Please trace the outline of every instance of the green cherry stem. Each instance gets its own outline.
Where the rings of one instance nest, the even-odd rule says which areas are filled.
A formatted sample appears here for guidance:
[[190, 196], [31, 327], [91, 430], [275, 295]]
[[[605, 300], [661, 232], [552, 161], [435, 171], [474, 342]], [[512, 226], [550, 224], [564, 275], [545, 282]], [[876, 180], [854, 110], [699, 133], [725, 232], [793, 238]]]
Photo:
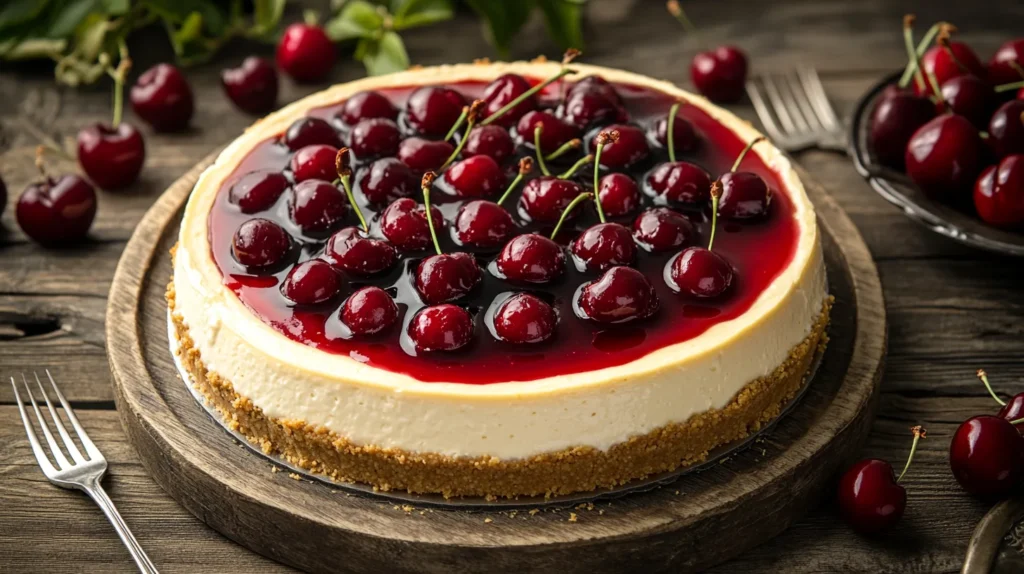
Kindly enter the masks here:
[[537, 162], [543, 175], [550, 176], [551, 174], [546, 165], [540, 143], [540, 139], [543, 129], [543, 125], [538, 123], [535, 128], [533, 136], [535, 147]]
[[1010, 421], [1010, 424], [1015, 426], [1019, 424], [1024, 423], [1024, 418], [1019, 418], [1021, 419], [1017, 419]]
[[369, 233], [369, 227], [359, 206], [355, 200], [350, 181], [351, 179], [352, 171], [348, 161], [349, 148], [343, 147], [338, 150], [336, 155], [335, 164], [339, 179], [345, 191], [349, 203], [353, 208], [361, 224], [363, 231]]
[[1016, 71], [1021, 78], [1024, 79], [1024, 68], [1015, 60], [1006, 61], [1006, 64], [1011, 67], [1014, 71]]
[[557, 176], [559, 180], [560, 179], [567, 179], [573, 176], [581, 167], [594, 160], [594, 156], [589, 154], [581, 158], [567, 170], [561, 174]]
[[977, 377], [982, 381], [989, 393], [995, 401], [1001, 405], [1001, 406], [1005, 406], [1005, 401], [1000, 398], [993, 390], [987, 377], [987, 373], [982, 369], [977, 369]]
[[670, 0], [665, 4], [668, 11], [682, 26], [686, 32], [691, 34], [696, 32], [696, 27], [682, 9], [678, 1], [674, 0]]
[[667, 141], [668, 153], [670, 162], [676, 162], [674, 143], [674, 128], [675, 118], [680, 107], [680, 102], [676, 102], [670, 109], [666, 127], [667, 131], [666, 137]]
[[[917, 45], [915, 52], [918, 56], [923, 55], [942, 27], [950, 25], [945, 22], [940, 22], [933, 25], [926, 33], [922, 39]], [[916, 57], [910, 57], [908, 63], [898, 84], [902, 88], [906, 88], [910, 81], [918, 70]]]
[[913, 459], [920, 439], [926, 438], [927, 432], [922, 426], [918, 425], [910, 428], [914, 435], [914, 437], [908, 457], [904, 467], [900, 474], [896, 480], [897, 485], [902, 479], [908, 470]]
[[[913, 25], [916, 19], [915, 14], [906, 14], [903, 20], [903, 32], [905, 48], [910, 61], [914, 63], [914, 70], [913, 75], [915, 78], [918, 88], [923, 91], [926, 87], [919, 63], [918, 57], [915, 50], [913, 40]], [[905, 87], [901, 82], [901, 87]]]
[[467, 143], [469, 134], [475, 125], [484, 104], [483, 100], [475, 100], [471, 105], [466, 113], [466, 130], [458, 145], [444, 163], [438, 170], [440, 172], [445, 170], [448, 166], [452, 164], [459, 155]]
[[722, 186], [720, 182], [716, 180], [711, 186], [710, 193], [712, 200], [712, 222], [708, 246], [708, 251], [712, 250], [717, 224], [719, 198], [720, 198], [722, 191]]
[[506, 190], [496, 203], [500, 205], [511, 195], [521, 181], [532, 169], [533, 162], [530, 157], [523, 157], [519, 162], [519, 167], [518, 174], [510, 184]]
[[482, 121], [480, 125], [489, 125], [495, 121], [510, 110], [514, 108], [520, 103], [543, 89], [552, 83], [566, 76], [577, 73], [575, 69], [563, 68], [558, 73], [533, 87], [522, 94], [510, 102]]
[[466, 119], [469, 112], [469, 106], [464, 106], [460, 115], [452, 126], [449, 131], [445, 136], [444, 141], [448, 141], [455, 135], [462, 124]]
[[572, 150], [579, 148], [582, 144], [581, 139], [575, 138], [563, 144], [556, 150], [545, 157], [545, 161], [551, 161], [557, 159]]
[[554, 228], [550, 237], [554, 241], [566, 220], [569, 213], [579, 204], [583, 201], [593, 196], [593, 194], [589, 192], [585, 192], [576, 196], [566, 207], [561, 215], [559, 220]]
[[[574, 60], [582, 54], [582, 52], [575, 48], [569, 48], [563, 55], [561, 63], [561, 71], [565, 71], [568, 65]], [[559, 82], [559, 101], [564, 103], [566, 92], [564, 79]]]
[[1013, 83], [1003, 84], [995, 87], [994, 90], [997, 92], [1004, 92], [1024, 88], [1024, 80], [1020, 81], [1014, 82]]
[[122, 120], [124, 107], [123, 100], [124, 85], [126, 82], [127, 74], [131, 66], [131, 61], [128, 55], [127, 47], [123, 40], [119, 44], [119, 61], [117, 67], [112, 69], [108, 66], [107, 72], [114, 81], [113, 110], [112, 127], [116, 129], [120, 124]]
[[739, 167], [741, 163], [745, 157], [755, 144], [759, 143], [766, 140], [766, 137], [762, 136], [759, 136], [748, 143], [738, 156], [734, 162], [730, 170], [731, 172], [735, 172]]
[[966, 74], [971, 74], [970, 70], [956, 55], [952, 49], [950, 43], [950, 28], [947, 27], [942, 29], [938, 35], [936, 41], [943, 51], [944, 50], [960, 71]]
[[427, 171], [423, 177], [421, 183], [424, 200], [424, 207], [431, 237], [436, 252], [439, 256], [443, 253], [436, 233], [432, 217], [432, 211], [430, 201], [430, 189], [436, 177], [435, 172]]
[[[593, 185], [595, 196], [599, 195], [599, 189], [600, 159], [603, 149], [607, 144], [618, 142], [620, 135], [616, 129], [609, 131], [601, 131], [595, 138], [594, 170]], [[604, 224], [605, 218], [599, 197], [595, 201], [597, 208], [597, 213], [600, 221]]]

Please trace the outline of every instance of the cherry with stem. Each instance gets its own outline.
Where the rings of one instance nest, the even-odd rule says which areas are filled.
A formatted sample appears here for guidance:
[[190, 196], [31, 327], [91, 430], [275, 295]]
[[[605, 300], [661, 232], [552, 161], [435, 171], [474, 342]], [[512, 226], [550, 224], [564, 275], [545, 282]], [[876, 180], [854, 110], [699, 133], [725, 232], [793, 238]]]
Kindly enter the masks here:
[[907, 499], [906, 490], [900, 483], [910, 466], [920, 439], [925, 438], [928, 433], [920, 426], [911, 427], [914, 437], [906, 464], [897, 478], [890, 463], [879, 459], [864, 459], [854, 464], [842, 475], [838, 487], [838, 502], [844, 518], [855, 530], [865, 534], [874, 534], [892, 526], [900, 520], [904, 513]]
[[722, 295], [733, 283], [735, 272], [729, 262], [716, 252], [712, 251], [717, 224], [719, 199], [722, 194], [722, 185], [720, 181], [714, 181], [711, 186], [712, 212], [711, 228], [707, 248], [697, 247], [688, 247], [668, 261], [665, 267], [664, 276], [666, 283], [672, 290], [700, 298], [713, 298]]
[[587, 199], [594, 197], [594, 194], [590, 192], [584, 192], [575, 197], [566, 207], [563, 211], [561, 216], [554, 228], [550, 236], [550, 239], [555, 240], [563, 225], [574, 208]]
[[[581, 55], [583, 55], [581, 51], [575, 48], [568, 48], [565, 52], [561, 61], [561, 71], [565, 71], [570, 63]], [[559, 102], [564, 102], [566, 94], [564, 78], [559, 84]]]
[[[914, 78], [919, 69], [918, 58], [924, 54], [932, 43], [939, 32], [943, 27], [950, 26], [945, 22], [940, 22], [933, 25], [922, 38], [917, 45], [912, 54], [908, 54], [909, 58], [908, 63], [898, 83], [899, 88], [906, 88], [912, 78]], [[925, 87], [921, 84], [922, 89]]]
[[[936, 102], [942, 110], [946, 107], [938, 82], [933, 73], [924, 68], [921, 64], [920, 56], [912, 46], [912, 30], [916, 17], [914, 14], [905, 14], [903, 23], [904, 29], [904, 36], [908, 51], [908, 55], [911, 56], [916, 64], [916, 70], [915, 74], [918, 78], [919, 85], [923, 86], [921, 91], [926, 91], [925, 88], [930, 87]], [[924, 79], [920, 78], [923, 74]]]
[[[594, 168], [594, 186], [595, 194], [600, 188], [599, 182], [600, 158], [604, 147], [618, 141], [620, 136], [618, 130], [611, 130], [609, 131], [601, 131], [595, 139]], [[599, 197], [595, 200], [598, 217], [601, 223], [605, 223], [605, 217]]]
[[576, 69], [566, 68], [565, 65], [577, 56], [580, 52], [574, 51], [570, 58], [570, 52], [566, 52], [566, 56], [563, 60], [563, 67], [558, 73], [527, 90], [482, 121], [480, 125], [489, 125], [495, 121], [503, 115], [517, 106], [523, 101], [544, 89], [549, 85], [565, 77], [576, 73]]
[[578, 149], [582, 144], [582, 140], [575, 138], [563, 144], [544, 158], [545, 161], [552, 161], [575, 149]]
[[[465, 119], [467, 123], [466, 130], [458, 145], [444, 163], [440, 167], [438, 171], [444, 171], [459, 155], [467, 143], [469, 134], [478, 121], [485, 102], [482, 100], [475, 100], [468, 108], [464, 108]], [[460, 122], [456, 122], [452, 129], [455, 130]]]
[[438, 255], [442, 255], [443, 253], [436, 233], [432, 215], [432, 209], [430, 201], [430, 189], [437, 176], [435, 172], [429, 171], [424, 174], [421, 184], [424, 201], [424, 208], [430, 234], [435, 250]]
[[359, 220], [364, 232], [369, 233], [369, 226], [359, 206], [355, 200], [351, 185], [352, 170], [350, 166], [348, 157], [349, 153], [349, 148], [343, 147], [338, 150], [335, 159], [335, 166], [340, 181], [345, 191], [348, 200]]
[[506, 190], [495, 203], [500, 206], [512, 193], [525, 176], [532, 170], [533, 162], [530, 157], [524, 157], [519, 161], [517, 174]]
[[667, 121], [666, 131], [668, 155], [670, 162], [675, 163], [676, 159], [674, 141], [674, 127], [676, 116], [681, 105], [681, 102], [676, 102], [670, 109]]

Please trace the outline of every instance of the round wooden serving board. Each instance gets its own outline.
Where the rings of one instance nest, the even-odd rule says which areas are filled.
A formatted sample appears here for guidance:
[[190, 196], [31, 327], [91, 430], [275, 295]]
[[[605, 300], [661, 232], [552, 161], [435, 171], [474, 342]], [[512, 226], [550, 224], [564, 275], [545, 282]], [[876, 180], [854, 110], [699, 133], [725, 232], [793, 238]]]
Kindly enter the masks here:
[[193, 514], [224, 535], [265, 556], [302, 569], [323, 572], [425, 572], [546, 571], [599, 573], [631, 570], [676, 572], [703, 568], [728, 559], [778, 534], [818, 501], [840, 464], [849, 460], [863, 444], [875, 408], [886, 345], [885, 310], [877, 271], [857, 229], [835, 202], [801, 172], [819, 217], [830, 288], [836, 299], [829, 331], [831, 340], [813, 383], [796, 407], [759, 442], [710, 469], [687, 475], [667, 486], [577, 508], [491, 512], [413, 508], [375, 497], [356, 496], [319, 482], [292, 479], [287, 472], [272, 472], [271, 464], [236, 441], [199, 405], [179, 378], [169, 350], [164, 292], [172, 271], [168, 250], [175, 243], [181, 210], [201, 171], [214, 160], [213, 154], [172, 185], [143, 218], [125, 250], [114, 277], [106, 320], [108, 351], [120, 417], [128, 437], [156, 482]]

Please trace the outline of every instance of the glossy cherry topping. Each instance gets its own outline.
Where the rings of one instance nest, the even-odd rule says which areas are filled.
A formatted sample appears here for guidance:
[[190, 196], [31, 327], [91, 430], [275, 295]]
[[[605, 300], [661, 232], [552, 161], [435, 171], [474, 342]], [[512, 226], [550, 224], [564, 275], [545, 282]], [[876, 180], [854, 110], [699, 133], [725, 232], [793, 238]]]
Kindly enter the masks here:
[[387, 97], [376, 91], [363, 91], [355, 94], [346, 100], [337, 117], [345, 124], [354, 125], [363, 120], [380, 118], [385, 119], [396, 120], [398, 116], [398, 110]]
[[451, 304], [443, 304], [424, 308], [414, 316], [409, 328], [409, 335], [417, 352], [453, 351], [465, 346], [469, 343], [473, 335], [473, 319], [465, 309]]
[[419, 192], [418, 185], [419, 179], [410, 167], [396, 158], [383, 158], [373, 162], [359, 174], [359, 188], [366, 199], [369, 203], [381, 205], [389, 203], [400, 198], [413, 196]]
[[397, 258], [396, 248], [386, 241], [370, 237], [358, 228], [348, 227], [338, 231], [329, 238], [324, 250], [324, 256], [326, 260], [340, 269], [352, 274], [361, 276], [377, 274], [387, 270], [392, 267]]
[[256, 171], [243, 176], [230, 187], [229, 196], [231, 203], [238, 205], [242, 213], [251, 214], [267, 210], [271, 208], [289, 185], [287, 178], [282, 173], [267, 171]]
[[[530, 89], [531, 85], [524, 77], [513, 74], [505, 74], [492, 81], [486, 88], [484, 92], [485, 109], [483, 117], [486, 118], [497, 112]], [[520, 117], [536, 108], [536, 99], [532, 97], [527, 97], [497, 119], [495, 123], [500, 126], [509, 127], [515, 124]]]
[[398, 151], [398, 158], [415, 172], [421, 173], [439, 169], [451, 155], [454, 151], [454, 147], [450, 142], [435, 140], [429, 140], [417, 137], [409, 137], [400, 143]]
[[696, 234], [695, 228], [689, 219], [680, 213], [664, 207], [658, 207], [646, 210], [635, 219], [633, 225], [633, 237], [639, 246], [650, 252], [665, 252], [686, 246], [694, 241]]
[[290, 150], [294, 151], [306, 146], [319, 144], [340, 147], [341, 141], [336, 131], [328, 122], [320, 118], [306, 117], [297, 120], [291, 124], [284, 134], [283, 142]]
[[354, 335], [366, 335], [378, 333], [389, 327], [397, 321], [399, 314], [399, 309], [393, 298], [385, 291], [379, 287], [373, 286], [367, 286], [357, 290], [348, 298], [342, 308], [341, 319]]
[[252, 268], [273, 267], [283, 262], [291, 247], [291, 239], [286, 231], [278, 224], [266, 219], [256, 218], [247, 221], [240, 226], [234, 235], [231, 246], [234, 257], [240, 264]]
[[572, 242], [570, 250], [581, 271], [602, 271], [614, 266], [629, 265], [633, 263], [637, 255], [637, 249], [630, 232], [624, 225], [608, 222], [595, 225], [587, 229]]
[[461, 298], [480, 282], [481, 272], [473, 256], [463, 251], [451, 254], [441, 254], [433, 255], [421, 261], [417, 268], [415, 283], [417, 289], [424, 301], [430, 304], [437, 304], [451, 301]]
[[244, 59], [239, 67], [224, 69], [221, 74], [221, 81], [225, 92], [234, 104], [244, 111], [254, 114], [260, 114], [268, 112], [276, 106], [278, 92], [278, 78], [276, 70], [270, 62], [262, 58], [251, 56]]
[[712, 180], [710, 174], [703, 168], [695, 164], [684, 161], [660, 163], [644, 180], [644, 191], [649, 195], [657, 199], [659, 203], [675, 205], [686, 204], [696, 204], [709, 201]]
[[300, 263], [291, 269], [281, 287], [282, 294], [294, 303], [305, 305], [312, 305], [326, 302], [337, 295], [342, 286], [341, 279], [338, 273], [330, 264], [325, 261], [313, 259]]
[[336, 178], [335, 159], [338, 149], [332, 146], [316, 144], [300, 148], [292, 157], [290, 165], [294, 180], [298, 182], [314, 179], [330, 181]]
[[652, 285], [644, 274], [630, 267], [618, 266], [609, 269], [597, 280], [587, 284], [582, 288], [578, 301], [578, 315], [602, 323], [620, 323], [633, 321], [648, 317], [657, 311], [659, 307], [658, 297]]
[[506, 182], [504, 172], [497, 162], [489, 156], [482, 155], [471, 157], [454, 163], [444, 173], [442, 179], [443, 185], [442, 189], [446, 189], [453, 195], [463, 198], [478, 198], [494, 196], [505, 188]]
[[469, 134], [467, 142], [462, 151], [462, 156], [466, 158], [480, 155], [489, 156], [500, 164], [513, 157], [515, 150], [515, 144], [509, 132], [503, 127], [497, 125], [476, 126]]
[[671, 288], [677, 291], [701, 298], [709, 298], [716, 297], [724, 293], [732, 284], [735, 273], [730, 264], [718, 254], [702, 247], [688, 247], [672, 260], [668, 266], [669, 274], [666, 280]]
[[[672, 120], [672, 129], [674, 145], [676, 151], [685, 153], [694, 151], [700, 142], [699, 138], [692, 123], [680, 114], [677, 109], [675, 116]], [[667, 147], [668, 143], [669, 115], [656, 122], [650, 135], [654, 142], [663, 147]]]
[[502, 245], [512, 234], [516, 230], [517, 226], [510, 213], [503, 207], [493, 202], [484, 200], [473, 200], [462, 205], [458, 211], [453, 226], [453, 234], [458, 244], [486, 249], [495, 248]]
[[630, 176], [620, 173], [613, 173], [605, 176], [600, 179], [598, 195], [605, 213], [607, 217], [618, 217], [631, 214], [639, 208], [641, 201], [639, 189], [635, 180]]
[[561, 275], [565, 268], [565, 255], [561, 247], [552, 240], [537, 234], [524, 234], [514, 238], [504, 246], [496, 261], [495, 268], [502, 277], [514, 281], [532, 283], [546, 283]]
[[603, 125], [615, 122], [623, 122], [628, 120], [628, 113], [622, 105], [620, 97], [614, 88], [603, 79], [596, 76], [588, 76], [574, 85], [569, 91], [563, 107], [563, 114], [567, 122], [582, 130], [598, 125]]
[[553, 308], [547, 303], [535, 295], [527, 293], [516, 293], [501, 303], [494, 314], [493, 324], [495, 335], [502, 341], [519, 344], [543, 342], [551, 337], [554, 333], [557, 322], [557, 316]]
[[449, 88], [441, 87], [424, 87], [416, 90], [409, 97], [406, 107], [406, 120], [411, 127], [421, 134], [428, 136], [444, 136], [458, 119], [464, 107], [468, 105], [467, 100], [458, 92]]
[[[413, 251], [422, 251], [430, 245], [431, 239], [426, 215], [423, 205], [410, 198], [402, 198], [389, 205], [384, 211], [381, 217], [381, 230], [384, 236], [400, 250], [408, 252]], [[432, 218], [435, 229], [441, 229], [444, 224], [443, 216], [439, 210], [432, 208]]]
[[539, 138], [541, 151], [546, 155], [555, 151], [564, 144], [581, 136], [581, 131], [576, 127], [567, 123], [549, 111], [533, 111], [524, 115], [517, 124], [516, 130], [523, 143], [529, 147], [534, 147], [535, 131], [540, 128]]
[[[544, 176], [530, 181], [524, 188], [519, 203], [519, 208], [523, 216], [533, 221], [552, 224], [558, 221], [566, 207], [582, 192], [582, 186], [572, 181], [550, 176]], [[577, 212], [573, 212], [569, 218], [575, 218]]]
[[353, 152], [360, 160], [365, 160], [385, 156], [392, 156], [397, 153], [401, 137], [398, 126], [394, 121], [384, 118], [373, 118], [360, 121], [352, 129], [350, 136], [350, 145]]
[[[600, 164], [604, 167], [614, 170], [621, 170], [630, 168], [647, 158], [650, 152], [646, 136], [642, 130], [634, 126], [619, 124], [614, 124], [605, 129], [601, 133], [619, 133], [604, 148], [600, 156]], [[601, 135], [599, 132], [590, 142], [591, 150], [596, 149], [596, 142]]]
[[737, 220], [749, 220], [765, 217], [768, 213], [772, 195], [765, 180], [756, 174], [749, 172], [730, 172], [722, 175], [719, 180], [723, 186], [722, 194], [719, 204], [719, 215], [728, 219]]
[[297, 184], [293, 189], [293, 195], [290, 202], [290, 209], [292, 221], [306, 234], [320, 234], [332, 230], [345, 216], [348, 210], [347, 201], [343, 193], [335, 186], [323, 180], [307, 180]]

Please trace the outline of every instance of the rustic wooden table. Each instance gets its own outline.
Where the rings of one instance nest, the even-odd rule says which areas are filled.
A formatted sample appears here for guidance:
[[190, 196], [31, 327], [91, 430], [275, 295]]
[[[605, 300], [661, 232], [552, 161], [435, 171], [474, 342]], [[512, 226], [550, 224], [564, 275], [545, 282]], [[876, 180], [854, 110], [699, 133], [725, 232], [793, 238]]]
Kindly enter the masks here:
[[[900, 463], [906, 455], [912, 424], [924, 424], [930, 432], [905, 483], [910, 494], [907, 514], [898, 528], [882, 539], [858, 537], [842, 522], [831, 499], [773, 541], [717, 568], [716, 572], [777, 571], [958, 572], [970, 533], [989, 506], [962, 493], [949, 472], [947, 453], [950, 436], [963, 419], [995, 409], [973, 372], [985, 366], [1004, 395], [1024, 390], [1024, 268], [1019, 261], [970, 250], [917, 226], [871, 191], [844, 156], [810, 151], [796, 159], [839, 200], [865, 236], [881, 271], [890, 323], [889, 359], [879, 414], [863, 454]], [[201, 157], [238, 135], [252, 120], [232, 107], [219, 88], [218, 70], [254, 49], [270, 53], [265, 47], [237, 46], [214, 63], [189, 71], [198, 107], [189, 131], [168, 136], [146, 132], [148, 159], [140, 182], [124, 192], [100, 192], [100, 207], [89, 241], [80, 247], [51, 252], [28, 241], [14, 222], [13, 205], [18, 192], [36, 176], [31, 161], [39, 130], [59, 139], [73, 136], [81, 125], [109, 117], [108, 86], [79, 90], [56, 88], [47, 68], [10, 67], [0, 74], [0, 171], [12, 192], [0, 226], [0, 376], [49, 368], [71, 399], [85, 426], [111, 462], [108, 491], [156, 564], [165, 572], [284, 571], [280, 566], [225, 539], [176, 504], [147, 475], [124, 437], [114, 407], [103, 337], [106, 297], [117, 260], [137, 221], [160, 193]], [[942, 19], [958, 23], [964, 37], [986, 58], [1004, 40], [1020, 33], [1024, 4], [1009, 1], [979, 3], [927, 0], [779, 0], [772, 2], [696, 0], [687, 4], [690, 14], [716, 42], [736, 43], [748, 51], [755, 71], [782, 71], [801, 64], [818, 68], [834, 105], [844, 114], [877, 77], [902, 65], [904, 54], [899, 31], [901, 14], [915, 10], [923, 24]], [[8, 385], [0, 385], [0, 571], [132, 571], [129, 556], [99, 511], [83, 496], [48, 485], [31, 455]], [[698, 43], [684, 42], [679, 30], [655, 0], [595, 0], [588, 10], [586, 61], [688, 84], [688, 62]], [[490, 56], [475, 21], [465, 14], [454, 21], [406, 35], [413, 62], [427, 65]], [[171, 56], [159, 33], [136, 35], [131, 48], [139, 69]], [[537, 22], [519, 40], [514, 56], [528, 58], [542, 52], [555, 55]], [[332, 80], [343, 81], [360, 76], [361, 65], [342, 59]], [[295, 86], [285, 81], [281, 101], [291, 101], [323, 86]], [[749, 105], [732, 108], [753, 120]], [[54, 161], [53, 170], [74, 168]]]

